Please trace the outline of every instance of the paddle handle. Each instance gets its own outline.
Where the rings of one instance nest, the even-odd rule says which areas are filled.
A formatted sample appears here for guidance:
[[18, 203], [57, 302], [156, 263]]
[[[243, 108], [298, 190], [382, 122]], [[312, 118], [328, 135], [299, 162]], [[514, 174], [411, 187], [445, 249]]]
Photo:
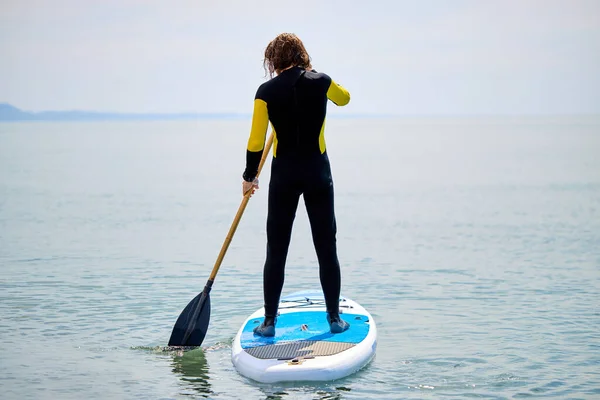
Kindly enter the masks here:
[[[252, 189], [245, 193], [241, 203], [227, 235], [209, 278], [209, 282], [212, 284], [217, 274], [223, 260], [226, 252], [231, 242], [235, 232], [239, 224], [241, 218], [253, 191]], [[260, 162], [258, 168], [256, 178], [258, 178], [269, 153], [274, 139], [274, 133], [272, 132], [265, 144]]]

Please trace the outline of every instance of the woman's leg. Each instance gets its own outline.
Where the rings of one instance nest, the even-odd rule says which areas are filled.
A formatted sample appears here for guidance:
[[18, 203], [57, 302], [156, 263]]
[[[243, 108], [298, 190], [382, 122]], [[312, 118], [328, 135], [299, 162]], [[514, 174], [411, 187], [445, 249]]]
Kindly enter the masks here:
[[333, 333], [340, 333], [349, 328], [348, 323], [339, 318], [339, 299], [341, 288], [341, 275], [339, 262], [337, 254], [336, 235], [337, 231], [334, 207], [334, 195], [333, 182], [327, 165], [324, 176], [325, 180], [313, 180], [313, 186], [304, 191], [304, 199], [310, 222], [313, 240], [319, 264], [320, 279], [325, 299], [329, 322]]
[[265, 316], [273, 318], [277, 315], [279, 301], [284, 282], [286, 260], [290, 243], [293, 224], [298, 204], [300, 193], [290, 182], [277, 180], [271, 182], [269, 189], [267, 227], [267, 252], [263, 275], [263, 281]]
[[327, 185], [321, 185], [305, 192], [304, 197], [306, 207], [310, 222], [313, 240], [319, 264], [319, 271], [320, 279], [326, 302], [328, 312], [338, 312], [339, 302], [339, 298], [341, 287], [341, 276], [339, 263], [337, 255], [336, 238], [336, 223], [334, 211], [333, 188], [333, 182]]

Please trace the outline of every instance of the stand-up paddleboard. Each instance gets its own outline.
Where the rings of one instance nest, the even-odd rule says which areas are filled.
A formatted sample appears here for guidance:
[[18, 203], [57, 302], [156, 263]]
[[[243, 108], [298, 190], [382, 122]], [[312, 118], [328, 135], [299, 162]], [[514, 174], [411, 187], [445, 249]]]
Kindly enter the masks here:
[[232, 347], [232, 362], [240, 374], [254, 380], [267, 383], [287, 381], [326, 381], [338, 379], [349, 375], [359, 370], [369, 363], [375, 354], [377, 333], [375, 323], [366, 309], [356, 302], [346, 297], [340, 297], [340, 316], [351, 325], [347, 331], [337, 334], [330, 333], [326, 315], [325, 301], [322, 292], [297, 292], [281, 298], [274, 337], [262, 337], [254, 334], [253, 329], [261, 323], [264, 317], [264, 308], [257, 310], [243, 323], [234, 340]]

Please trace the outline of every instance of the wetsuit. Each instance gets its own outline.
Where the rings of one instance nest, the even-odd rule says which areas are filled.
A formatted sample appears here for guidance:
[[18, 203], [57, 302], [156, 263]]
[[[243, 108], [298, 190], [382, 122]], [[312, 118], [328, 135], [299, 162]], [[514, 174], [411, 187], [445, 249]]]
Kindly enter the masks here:
[[298, 67], [292, 67], [260, 86], [255, 97], [251, 133], [248, 141], [246, 165], [242, 178], [250, 182], [255, 178], [263, 150], [269, 121], [275, 134], [268, 200], [267, 235], [267, 253], [263, 276], [265, 317], [275, 318], [284, 281], [284, 268], [290, 242], [292, 229], [300, 195], [303, 195], [319, 265], [319, 274], [328, 312], [337, 313], [341, 283], [340, 269], [336, 246], [336, 223], [334, 211], [334, 196], [332, 176], [324, 138], [325, 119], [328, 99], [340, 107], [349, 103], [350, 96], [347, 90], [333, 81], [328, 75], [314, 71], [306, 71]]

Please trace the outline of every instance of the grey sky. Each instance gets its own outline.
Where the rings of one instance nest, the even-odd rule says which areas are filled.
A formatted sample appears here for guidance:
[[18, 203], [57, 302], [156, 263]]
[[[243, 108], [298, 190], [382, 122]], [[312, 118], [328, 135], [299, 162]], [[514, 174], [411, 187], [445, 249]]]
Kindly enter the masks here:
[[266, 44], [280, 32], [296, 32], [305, 43], [316, 69], [327, 73], [350, 90], [353, 100], [343, 114], [396, 114], [400, 115], [600, 113], [600, 0], [565, 0], [443, 1], [353, 0], [257, 1], [235, 0], [155, 1], [136, 0], [3, 0], [0, 5], [0, 100], [30, 111], [76, 109], [131, 112], [227, 112], [250, 113], [257, 86], [265, 80], [261, 59]]

